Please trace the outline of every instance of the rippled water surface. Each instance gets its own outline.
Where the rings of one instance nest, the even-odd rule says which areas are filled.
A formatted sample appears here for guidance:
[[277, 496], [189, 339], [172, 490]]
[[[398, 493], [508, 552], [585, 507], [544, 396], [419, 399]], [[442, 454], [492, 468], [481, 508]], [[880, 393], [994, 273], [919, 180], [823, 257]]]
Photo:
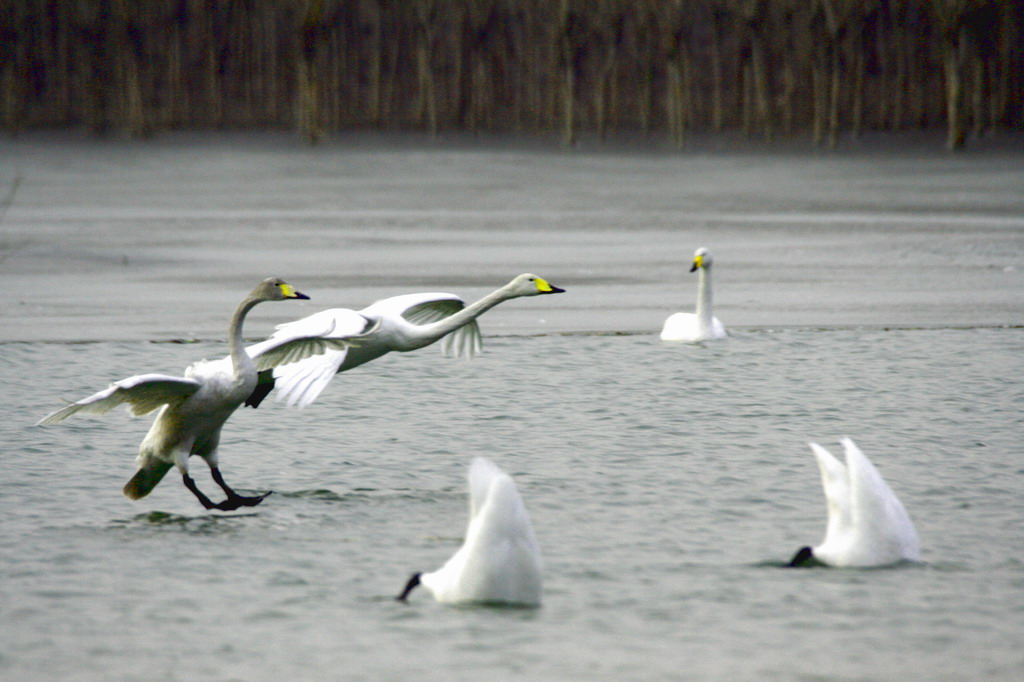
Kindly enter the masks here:
[[[948, 154], [862, 150], [847, 154], [560, 152], [338, 141], [310, 151], [278, 138], [172, 138], [137, 144], [30, 135], [0, 144], [0, 222], [0, 383], [7, 398], [0, 433], [0, 678], [7, 680], [829, 679], [1016, 680], [1024, 668], [1024, 419], [1024, 164], [1019, 150]], [[36, 428], [42, 415], [133, 373], [177, 373], [195, 359], [223, 355], [223, 327], [234, 304], [264, 275], [283, 275], [314, 300], [259, 306], [245, 330], [258, 339], [279, 323], [332, 305], [362, 307], [380, 296], [441, 289], [475, 299], [525, 269], [567, 288], [566, 294], [504, 303], [484, 316], [485, 352], [471, 361], [444, 359], [436, 348], [390, 355], [338, 377], [311, 408], [240, 410], [225, 427], [221, 451], [225, 478], [244, 492], [274, 490], [261, 506], [236, 513], [204, 512], [172, 473], [148, 498], [133, 503], [120, 494], [149, 421], [115, 413]], [[412, 572], [436, 569], [459, 547], [466, 520], [465, 472], [474, 456], [487, 456], [514, 476], [531, 514], [544, 557], [545, 597], [540, 609], [450, 608], [420, 590], [404, 605], [393, 600]], [[781, 569], [798, 547], [821, 540], [826, 512], [817, 466], [805, 442], [814, 439], [837, 451], [843, 434], [854, 438], [904, 502], [921, 536], [923, 564], [870, 570]], [[707, 345], [662, 344], [656, 330], [669, 311], [692, 308], [695, 284], [685, 265], [697, 245], [716, 251], [716, 310], [733, 337]], [[195, 480], [210, 493], [216, 489], [198, 461]]]
[[[225, 475], [242, 488], [275, 490], [261, 506], [245, 513], [204, 513], [172, 475], [147, 499], [133, 504], [118, 493], [148, 422], [115, 414], [44, 428], [29, 425], [53, 406], [55, 395], [41, 395], [35, 375], [59, 377], [60, 395], [79, 396], [134, 367], [174, 368], [220, 350], [219, 344], [7, 344], [2, 383], [23, 399], [5, 423], [6, 468], [3, 495], [4, 634], [0, 667], [8, 678], [212, 679], [484, 677], [806, 678], [1013, 678], [1024, 663], [1017, 645], [1024, 626], [1024, 581], [1020, 431], [1024, 400], [1019, 383], [1024, 337], [1019, 329], [748, 332], [708, 347], [665, 345], [648, 335], [499, 337], [474, 361], [446, 361], [430, 351], [387, 358], [338, 378], [320, 402], [302, 412], [271, 407], [241, 412], [228, 425], [223, 449]], [[464, 473], [472, 456], [488, 455], [516, 477], [544, 551], [546, 595], [540, 610], [448, 608], [417, 592], [407, 605], [392, 601], [411, 571], [436, 569], [458, 545], [466, 518]], [[778, 567], [801, 545], [821, 539], [826, 509], [807, 438], [833, 441], [844, 433], [856, 438], [907, 505], [922, 538], [924, 565], [873, 570], [786, 570]]]

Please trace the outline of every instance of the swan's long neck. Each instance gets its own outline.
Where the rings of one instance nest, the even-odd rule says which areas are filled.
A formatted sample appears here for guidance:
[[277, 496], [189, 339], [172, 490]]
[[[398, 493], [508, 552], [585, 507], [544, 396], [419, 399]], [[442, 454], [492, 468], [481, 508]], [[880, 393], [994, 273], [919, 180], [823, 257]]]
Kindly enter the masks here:
[[711, 271], [709, 267], [700, 267], [699, 271], [698, 294], [696, 310], [696, 315], [698, 319], [698, 323], [704, 328], [710, 328], [712, 323], [713, 316], [712, 307], [712, 290]]
[[431, 336], [435, 340], [467, 324], [498, 304], [516, 296], [505, 286], [491, 293], [454, 314], [434, 323], [421, 327], [421, 333]]
[[234, 372], [236, 378], [240, 378], [249, 373], [256, 374], [256, 368], [255, 363], [245, 350], [242, 329], [245, 318], [249, 311], [264, 299], [250, 296], [239, 304], [230, 321], [228, 341], [230, 355]]

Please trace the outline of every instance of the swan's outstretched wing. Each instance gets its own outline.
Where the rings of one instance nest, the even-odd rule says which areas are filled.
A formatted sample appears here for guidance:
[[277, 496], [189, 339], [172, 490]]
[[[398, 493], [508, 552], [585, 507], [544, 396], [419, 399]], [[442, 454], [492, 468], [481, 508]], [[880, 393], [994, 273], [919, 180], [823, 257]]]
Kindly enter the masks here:
[[190, 396], [200, 388], [201, 382], [191, 378], [156, 374], [145, 374], [130, 377], [112, 383], [108, 388], [44, 417], [38, 424], [52, 424], [57, 423], [76, 413], [91, 414], [104, 414], [126, 402], [132, 415], [139, 416], [147, 414], [167, 403]]
[[403, 317], [413, 324], [421, 325], [437, 321], [456, 312], [464, 307], [464, 302], [459, 296], [450, 293], [430, 292], [422, 292], [395, 296], [379, 300], [362, 310], [361, 313], [369, 317]]
[[263, 371], [283, 365], [300, 362], [304, 360], [325, 354], [329, 350], [340, 351], [343, 357], [347, 348], [358, 344], [358, 336], [336, 338], [332, 336], [306, 336], [297, 338], [277, 338], [276, 343], [268, 343], [274, 339], [266, 340], [256, 354], [251, 354], [259, 371]]
[[[361, 312], [369, 317], [378, 318], [390, 316], [400, 316], [410, 323], [419, 326], [431, 324], [446, 318], [462, 310], [465, 306], [463, 299], [455, 294], [439, 292], [428, 292], [395, 296], [376, 302]], [[440, 342], [442, 351], [446, 356], [471, 357], [481, 351], [482, 347], [481, 333], [477, 321], [473, 320], [443, 337]]]
[[[335, 313], [342, 312], [354, 313], [354, 311], [344, 311], [340, 310], [325, 310], [294, 321], [277, 325], [275, 332], [265, 340], [246, 347], [246, 352], [254, 359], [279, 347], [283, 344], [296, 339], [311, 338], [323, 338], [331, 336], [338, 330], [340, 317], [336, 317]], [[342, 324], [340, 328], [341, 336], [349, 335], [360, 332], [363, 328], [365, 320], [357, 324]]]
[[[372, 334], [383, 321], [404, 318], [407, 322], [418, 326], [430, 324], [446, 318], [465, 307], [462, 299], [451, 293], [417, 293], [385, 298], [358, 312], [348, 309], [337, 309], [325, 311], [281, 327], [275, 336], [285, 331], [293, 335], [315, 333], [317, 328], [333, 323], [335, 329], [325, 336], [332, 338], [350, 337], [354, 345], [363, 345], [359, 339], [365, 338], [366, 354], [375, 357], [395, 349], [386, 341], [373, 339]], [[305, 407], [314, 401], [344, 364], [346, 357], [345, 350], [328, 350], [321, 355], [278, 367], [274, 372], [277, 400], [291, 406]], [[481, 346], [479, 327], [473, 321], [442, 339], [442, 348], [459, 356], [468, 356], [480, 350]]]
[[[303, 353], [315, 347], [317, 338], [326, 346], [321, 352], [305, 358], [287, 359], [287, 345], [284, 350], [285, 362], [277, 362], [273, 374], [274, 384], [278, 391], [277, 400], [286, 402], [290, 406], [305, 406], [314, 401], [338, 371], [345, 359], [348, 346], [359, 344], [358, 338], [370, 333], [375, 329], [376, 323], [358, 312], [350, 309], [328, 309], [298, 320], [278, 326], [276, 332], [266, 341], [247, 347], [247, 352], [274, 355], [272, 349], [281, 344], [295, 345]], [[266, 367], [256, 360], [262, 370]]]

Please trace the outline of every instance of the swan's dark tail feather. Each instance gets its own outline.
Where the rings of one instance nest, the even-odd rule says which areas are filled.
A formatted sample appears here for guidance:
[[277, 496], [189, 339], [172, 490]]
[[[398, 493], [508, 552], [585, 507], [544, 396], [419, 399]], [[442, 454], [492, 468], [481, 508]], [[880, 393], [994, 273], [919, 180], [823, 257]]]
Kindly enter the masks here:
[[244, 405], [256, 409], [272, 390], [275, 386], [275, 382], [273, 376], [269, 370], [260, 373], [259, 382], [250, 396], [245, 400]]
[[123, 488], [123, 493], [129, 498], [135, 500], [141, 499], [151, 492], [173, 466], [170, 462], [157, 461], [146, 465], [139, 469]]

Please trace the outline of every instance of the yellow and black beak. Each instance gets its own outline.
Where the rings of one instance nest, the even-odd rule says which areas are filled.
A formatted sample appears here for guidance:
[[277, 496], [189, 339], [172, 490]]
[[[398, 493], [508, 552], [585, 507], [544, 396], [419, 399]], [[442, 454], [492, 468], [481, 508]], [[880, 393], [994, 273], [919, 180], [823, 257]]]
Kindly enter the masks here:
[[290, 299], [309, 300], [310, 297], [297, 291], [290, 285], [286, 283], [282, 283], [278, 285], [285, 299]]
[[690, 272], [694, 272], [700, 268], [704, 267], [704, 262], [703, 255], [697, 255], [694, 259]]
[[544, 294], [565, 293], [564, 289], [554, 286], [542, 278], [538, 277], [536, 279], [536, 286], [539, 292]]

